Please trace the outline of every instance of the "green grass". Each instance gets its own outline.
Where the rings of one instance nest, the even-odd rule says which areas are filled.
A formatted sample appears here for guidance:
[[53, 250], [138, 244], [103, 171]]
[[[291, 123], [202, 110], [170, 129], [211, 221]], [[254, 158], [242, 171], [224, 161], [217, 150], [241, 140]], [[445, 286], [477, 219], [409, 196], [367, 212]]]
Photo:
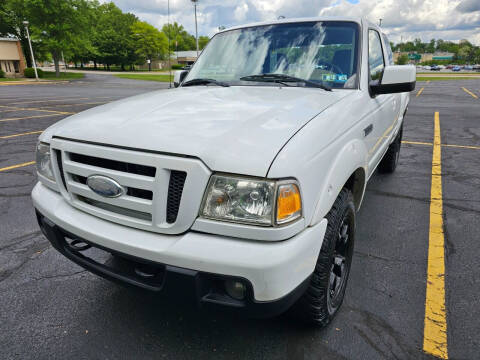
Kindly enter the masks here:
[[454, 77], [443, 76], [439, 77], [425, 77], [417, 76], [416, 80], [419, 81], [435, 81], [454, 80], [470, 80], [479, 79], [480, 81], [480, 76], [479, 78], [471, 77], [458, 77], [460, 76]]
[[21, 78], [0, 78], [0, 82], [15, 81], [19, 81], [24, 79]]
[[79, 79], [84, 77], [84, 73], [72, 73], [66, 72], [68, 73], [61, 72], [59, 77], [56, 77], [56, 76], [55, 72], [49, 72], [44, 72], [44, 74], [43, 79], [52, 80], [68, 80]]
[[[138, 74], [116, 74], [113, 76], [115, 76], [119, 78], [129, 79], [140, 80], [154, 81], [165, 82], [169, 82], [169, 75], [162, 75], [164, 74], [159, 75], [147, 74], [148, 75]], [[173, 75], [171, 78], [172, 82], [173, 80]]]

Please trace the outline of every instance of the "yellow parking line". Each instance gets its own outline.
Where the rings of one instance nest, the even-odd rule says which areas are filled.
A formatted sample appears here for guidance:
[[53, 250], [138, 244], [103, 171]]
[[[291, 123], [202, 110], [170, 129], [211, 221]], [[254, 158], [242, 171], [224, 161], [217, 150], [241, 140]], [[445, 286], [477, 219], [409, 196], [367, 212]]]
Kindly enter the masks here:
[[478, 99], [478, 96], [470, 91], [464, 87], [462, 87], [463, 90], [470, 95], [475, 98]]
[[480, 146], [472, 146], [462, 145], [446, 144], [442, 144], [442, 146], [456, 148], [474, 149], [480, 149]]
[[[473, 149], [480, 150], [480, 146], [459, 145], [454, 144], [441, 144], [442, 147], [462, 148], [469, 149]], [[401, 142], [405, 144], [420, 145], [425, 145], [432, 146], [433, 144], [434, 143], [425, 142], [407, 141], [403, 141]]]
[[65, 107], [72, 106], [89, 105], [101, 104], [105, 104], [108, 102], [92, 102], [88, 103], [82, 103], [70, 104], [54, 105], [50, 105], [42, 106], [42, 108], [51, 107]]
[[11, 109], [19, 111], [31, 111], [46, 112], [64, 114], [69, 114], [68, 112], [64, 112], [52, 110], [46, 110], [38, 108], [25, 108], [10, 106], [4, 105], [0, 105], [0, 108], [4, 108]]
[[8, 139], [16, 137], [29, 135], [42, 133], [44, 131], [42, 130], [40, 131], [34, 131], [22, 133], [10, 135], [4, 136], [0, 136], [0, 139]]
[[0, 168], [0, 172], [1, 172], [14, 169], [31, 165], [35, 164], [35, 161], [30, 161], [32, 162], [28, 162], [20, 164], [10, 166], [2, 168]]
[[401, 142], [405, 144], [422, 145], [427, 145], [432, 146], [433, 144], [434, 143], [424, 142], [408, 141], [403, 141]]
[[424, 87], [423, 87], [417, 92], [416, 97], [420, 96], [424, 89]]
[[[63, 114], [47, 114], [45, 115], [38, 115], [23, 117], [12, 118], [0, 119], [0, 122], [12, 121], [28, 119], [36, 118], [51, 117], [57, 116], [61, 116]], [[70, 113], [68, 114], [72, 114], [74, 113]]]
[[52, 100], [46, 100], [22, 101], [18, 102], [10, 103], [10, 105], [23, 104], [37, 103], [48, 102], [58, 102], [72, 100], [87, 100], [91, 98], [85, 97], [77, 98], [67, 97], [65, 98], [59, 98]]
[[439, 113], [435, 111], [434, 124], [434, 138], [433, 147], [430, 215], [427, 275], [424, 328], [423, 350], [428, 353], [442, 359], [448, 359], [447, 344], [447, 329], [445, 299], [445, 266], [444, 251], [443, 209], [442, 190], [441, 167], [441, 142]]

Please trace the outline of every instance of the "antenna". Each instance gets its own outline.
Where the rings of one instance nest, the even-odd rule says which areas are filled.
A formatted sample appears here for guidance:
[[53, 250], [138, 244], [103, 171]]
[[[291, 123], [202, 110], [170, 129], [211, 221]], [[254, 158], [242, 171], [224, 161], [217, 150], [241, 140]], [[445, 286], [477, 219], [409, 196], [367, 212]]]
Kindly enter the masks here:
[[167, 17], [168, 17], [167, 21], [168, 25], [167, 24], [168, 30], [168, 55], [169, 75], [169, 88], [173, 87], [172, 86], [171, 82], [172, 74], [171, 63], [170, 44], [171, 31], [170, 18], [170, 0], [167, 0]]

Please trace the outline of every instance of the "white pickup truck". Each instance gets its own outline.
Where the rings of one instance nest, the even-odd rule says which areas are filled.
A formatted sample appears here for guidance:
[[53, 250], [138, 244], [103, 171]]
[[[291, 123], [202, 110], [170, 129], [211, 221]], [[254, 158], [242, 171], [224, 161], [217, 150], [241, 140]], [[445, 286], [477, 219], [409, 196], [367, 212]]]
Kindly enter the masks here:
[[[415, 88], [416, 73], [414, 66], [394, 66], [389, 41], [377, 26], [363, 19], [351, 18], [310, 18], [282, 20], [236, 27], [217, 33], [212, 39], [190, 71], [175, 73], [175, 89], [157, 91], [103, 105], [72, 116], [51, 126], [40, 137], [37, 149], [38, 182], [31, 195], [41, 229], [56, 249], [73, 261], [101, 276], [152, 291], [164, 291], [176, 287], [190, 290], [199, 305], [227, 308], [255, 316], [272, 316], [290, 309], [298, 318], [324, 326], [334, 317], [343, 300], [353, 254], [356, 214], [361, 205], [367, 182], [377, 168], [383, 172], [392, 173], [397, 165], [402, 137], [402, 126], [411, 91]], [[88, 254], [94, 250], [114, 255], [105, 263]]]

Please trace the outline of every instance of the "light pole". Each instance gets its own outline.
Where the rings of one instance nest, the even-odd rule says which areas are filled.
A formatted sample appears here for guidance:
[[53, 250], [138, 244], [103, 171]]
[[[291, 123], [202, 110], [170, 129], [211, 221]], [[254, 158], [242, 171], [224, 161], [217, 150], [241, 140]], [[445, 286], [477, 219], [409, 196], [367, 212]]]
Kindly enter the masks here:
[[379, 26], [380, 28], [382, 24], [382, 20], [384, 19], [380, 18], [379, 21]]
[[23, 21], [23, 23], [25, 27], [27, 35], [28, 42], [31, 55], [32, 62], [35, 74], [36, 80], [37, 82], [38, 80], [38, 75], [33, 51], [29, 34], [28, 26], [29, 22], [27, 21]]
[[196, 45], [197, 58], [198, 60], [199, 52], [198, 33], [197, 18], [197, 6], [198, 0], [191, 0], [194, 5], [195, 17], [195, 21]]

